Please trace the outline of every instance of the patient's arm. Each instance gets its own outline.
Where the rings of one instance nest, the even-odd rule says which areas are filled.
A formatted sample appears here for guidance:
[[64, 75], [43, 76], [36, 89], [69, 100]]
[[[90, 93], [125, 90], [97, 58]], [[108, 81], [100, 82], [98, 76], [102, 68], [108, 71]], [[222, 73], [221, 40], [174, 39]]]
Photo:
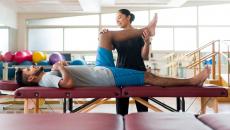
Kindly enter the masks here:
[[57, 62], [59, 63], [55, 63], [53, 66], [52, 70], [57, 70], [61, 73], [62, 77], [62, 80], [59, 81], [59, 86], [62, 88], [72, 88], [73, 86], [73, 79], [70, 74], [69, 72], [64, 66], [61, 62]]

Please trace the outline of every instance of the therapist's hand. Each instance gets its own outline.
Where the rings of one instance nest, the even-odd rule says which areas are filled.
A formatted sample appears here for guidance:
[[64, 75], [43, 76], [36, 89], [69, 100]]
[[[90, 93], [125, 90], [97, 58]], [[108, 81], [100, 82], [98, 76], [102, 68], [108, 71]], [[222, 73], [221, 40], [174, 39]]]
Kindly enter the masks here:
[[[102, 29], [99, 33], [99, 35], [105, 33], [109, 31], [108, 29]], [[100, 40], [100, 38], [98, 37], [99, 42]]]
[[100, 31], [100, 35], [101, 34], [105, 33], [109, 31], [108, 29], [103, 29]]
[[143, 31], [142, 37], [144, 41], [145, 44], [150, 45], [151, 43], [151, 38], [150, 33], [147, 29]]

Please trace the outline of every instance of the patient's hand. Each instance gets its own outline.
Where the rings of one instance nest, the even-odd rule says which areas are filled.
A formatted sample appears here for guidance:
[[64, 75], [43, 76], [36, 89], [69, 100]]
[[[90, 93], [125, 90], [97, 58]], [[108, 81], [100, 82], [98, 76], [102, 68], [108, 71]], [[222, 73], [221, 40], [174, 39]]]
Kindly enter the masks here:
[[57, 70], [58, 70], [63, 67], [68, 65], [69, 64], [65, 61], [61, 61], [57, 62], [53, 65], [51, 70], [54, 70], [52, 71]]
[[68, 66], [69, 65], [67, 61], [59, 61], [61, 65], [62, 64], [64, 66]]

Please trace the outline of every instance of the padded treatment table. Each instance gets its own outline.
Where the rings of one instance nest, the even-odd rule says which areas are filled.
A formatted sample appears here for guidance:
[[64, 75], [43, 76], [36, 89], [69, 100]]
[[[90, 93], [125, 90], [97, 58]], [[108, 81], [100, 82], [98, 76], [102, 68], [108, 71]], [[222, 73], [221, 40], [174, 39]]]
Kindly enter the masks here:
[[127, 115], [124, 117], [125, 125], [125, 129], [128, 130], [213, 130], [208, 126], [207, 126], [196, 118], [193, 114], [187, 113], [160, 113], [156, 112], [154, 113], [151, 112], [147, 113], [134, 113]]
[[[121, 89], [113, 86], [114, 87], [81, 87], [70, 89], [51, 88], [41, 87], [26, 87], [18, 88], [15, 93], [15, 98], [95, 98], [97, 99], [91, 102], [99, 105], [109, 98], [124, 97], [132, 97], [139, 102], [145, 105], [151, 109], [155, 111], [161, 111], [160, 109], [137, 97], [203, 97], [217, 97], [223, 97], [228, 95], [227, 90], [224, 88], [219, 87], [211, 85], [209, 86], [199, 87], [189, 86], [171, 87], [163, 88], [165, 87], [153, 86], [128, 86]], [[205, 109], [206, 107], [207, 101], [203, 100], [201, 102], [201, 113], [205, 113]], [[182, 100], [181, 106], [184, 110], [185, 105], [185, 101]], [[92, 110], [87, 108], [87, 111]], [[74, 112], [78, 111], [77, 109], [76, 111], [72, 111]], [[106, 99], [103, 98], [108, 98]]]
[[0, 114], [0, 125], [2, 130], [124, 130], [123, 118], [119, 115], [110, 114], [102, 113], [86, 113], [70, 114], [48, 113], [44, 114]]
[[5, 80], [0, 80], [0, 90], [14, 91], [18, 88], [19, 88], [19, 85], [14, 81], [5, 81], [7, 80], [3, 81]]
[[37, 114], [0, 114], [0, 123], [1, 129], [8, 130], [229, 130], [229, 124], [230, 114], [225, 113], [208, 115], [202, 115], [197, 118], [192, 114], [188, 113], [167, 113], [150, 112], [146, 113], [134, 113], [126, 115], [124, 118], [120, 115], [101, 113], [88, 113], [66, 114], [55, 113]]
[[121, 95], [121, 90], [118, 88], [113, 86], [109, 87], [78, 87], [71, 89], [53, 88], [41, 87], [37, 86], [39, 87], [24, 87], [18, 88], [15, 92], [15, 98], [111, 98], [120, 97]]
[[[121, 93], [120, 89], [116, 87], [80, 87], [72, 89], [71, 89], [49, 88], [36, 86], [37, 87], [23, 87], [19, 88], [19, 86], [16, 82], [12, 81], [0, 81], [0, 90], [15, 91], [14, 96], [16, 98], [25, 98], [24, 108], [24, 112], [27, 113], [28, 111], [28, 99], [31, 98], [36, 98], [35, 105], [35, 112], [37, 113], [39, 110], [39, 100], [38, 98], [84, 98], [96, 98], [78, 109], [82, 108], [82, 111], [88, 111], [92, 109], [98, 105], [104, 102], [110, 98], [119, 97]], [[64, 113], [66, 110], [66, 102], [64, 102]], [[88, 106], [89, 107], [84, 110], [83, 108]]]
[[212, 129], [217, 130], [230, 130], [230, 122], [229, 124], [230, 118], [230, 113], [220, 113], [216, 114], [207, 114], [201, 115], [197, 118], [200, 120], [205, 124], [211, 127]]
[[[15, 98], [25, 98], [24, 109], [24, 113], [28, 113], [28, 99], [31, 98], [36, 98], [35, 105], [35, 112], [38, 113], [39, 111], [39, 103], [38, 99], [41, 98], [65, 98], [63, 99], [70, 98], [68, 99], [77, 98], [94, 98], [94, 99], [83, 105], [79, 107], [74, 110], [72, 110], [72, 106], [68, 106], [71, 107], [70, 111], [73, 112], [87, 112], [91, 110], [97, 106], [104, 103], [105, 102], [110, 98], [114, 98], [122, 96], [121, 95], [121, 89], [120, 89], [116, 87], [112, 86], [110, 87], [78, 87], [71, 89], [54, 88], [40, 87], [24, 87], [18, 88], [15, 92]], [[66, 100], [64, 100], [64, 110], [62, 111], [66, 112]], [[70, 104], [72, 105], [72, 99]]]
[[[202, 87], [187, 86], [171, 87], [166, 87], [154, 86], [154, 87], [145, 85], [147, 86], [129, 86], [122, 88], [122, 96], [125, 97], [132, 97], [139, 102], [140, 102], [143, 104], [144, 104], [155, 111], [160, 111], [159, 109], [153, 106], [147, 102], [138, 97], [201, 97], [201, 113], [205, 113], [205, 108], [207, 104], [208, 100], [204, 97], [226, 97], [228, 96], [228, 92], [227, 89], [224, 88], [219, 86], [211, 85], [206, 85]], [[177, 101], [177, 105], [179, 105], [177, 109], [182, 109], [180, 110], [185, 111], [185, 103], [184, 98], [182, 98], [182, 100]], [[160, 103], [163, 107], [171, 109], [173, 112], [173, 108], [164, 104]], [[153, 98], [149, 98], [150, 100], [155, 101]]]
[[18, 87], [19, 89], [19, 85], [14, 81], [12, 81], [0, 80], [0, 98], [12, 98], [13, 97], [13, 93]]
[[133, 86], [129, 87], [129, 86], [123, 88], [122, 91], [122, 96], [127, 97], [140, 97], [144, 96], [149, 97], [221, 97], [228, 96], [228, 93], [226, 89], [218, 86], [213, 85], [210, 85], [201, 87], [187, 86], [171, 87], [167, 87], [153, 86], [155, 87], [147, 86]]
[[[101, 104], [110, 98], [125, 97], [132, 97], [139, 102], [156, 111], [161, 111], [161, 110], [137, 97], [149, 97], [152, 101], [153, 97], [224, 97], [228, 95], [227, 89], [221, 87], [217, 87], [212, 85], [201, 87], [188, 86], [172, 87], [167, 87], [167, 88], [156, 86], [129, 86], [122, 88], [118, 88], [113, 86], [109, 87], [77, 87], [72, 89], [50, 88], [34, 86], [34, 87], [25, 87], [17, 88], [19, 87], [15, 82], [7, 81], [8, 82], [0, 81], [0, 90], [9, 88], [10, 89], [15, 90], [15, 98], [25, 98], [26, 100], [24, 108], [28, 107], [26, 103], [28, 100], [28, 98], [36, 98], [36, 106], [39, 107], [38, 98], [70, 98], [68, 99], [76, 98], [96, 98], [88, 104], [85, 105], [91, 107], [82, 110], [86, 112], [96, 107], [96, 104]], [[202, 98], [201, 99], [201, 113], [205, 113], [205, 109], [207, 102]], [[183, 99], [181, 104], [179, 99], [179, 104], [183, 111], [185, 108], [185, 104]], [[70, 111], [72, 111], [72, 106], [69, 105]], [[38, 108], [36, 108], [35, 112], [38, 112]], [[77, 110], [72, 112], [79, 111]], [[66, 106], [66, 104], [63, 105]]]

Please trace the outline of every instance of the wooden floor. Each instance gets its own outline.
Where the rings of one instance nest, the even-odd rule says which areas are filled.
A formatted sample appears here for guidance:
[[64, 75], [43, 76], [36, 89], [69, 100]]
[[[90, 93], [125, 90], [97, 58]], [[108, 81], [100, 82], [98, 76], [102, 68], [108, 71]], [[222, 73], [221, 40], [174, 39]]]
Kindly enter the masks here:
[[[186, 112], [197, 114], [200, 113], [200, 98], [185, 98], [186, 104]], [[13, 104], [15, 105], [9, 104], [0, 104], [0, 113], [23, 113], [23, 104], [21, 103], [17, 104]], [[52, 112], [57, 112], [62, 113], [62, 104], [43, 104], [40, 110], [42, 114], [43, 113]], [[91, 112], [110, 113], [116, 113], [116, 108], [115, 104], [103, 104], [90, 111]], [[164, 103], [169, 105], [174, 108], [176, 108], [176, 102], [175, 98], [155, 98], [157, 99]], [[219, 112], [222, 113], [230, 113], [230, 103], [220, 103], [219, 106]], [[136, 105], [132, 103], [129, 106], [129, 113], [132, 113], [137, 112], [136, 109]], [[148, 101], [152, 104], [153, 104], [165, 112], [170, 112], [162, 107], [150, 101]], [[213, 113], [213, 111], [211, 108], [207, 108], [207, 113]], [[81, 106], [78, 104], [74, 104], [74, 108], [75, 107]], [[209, 102], [210, 106], [212, 104], [212, 100], [210, 100]], [[153, 112], [155, 111], [149, 110], [149, 112]]]

